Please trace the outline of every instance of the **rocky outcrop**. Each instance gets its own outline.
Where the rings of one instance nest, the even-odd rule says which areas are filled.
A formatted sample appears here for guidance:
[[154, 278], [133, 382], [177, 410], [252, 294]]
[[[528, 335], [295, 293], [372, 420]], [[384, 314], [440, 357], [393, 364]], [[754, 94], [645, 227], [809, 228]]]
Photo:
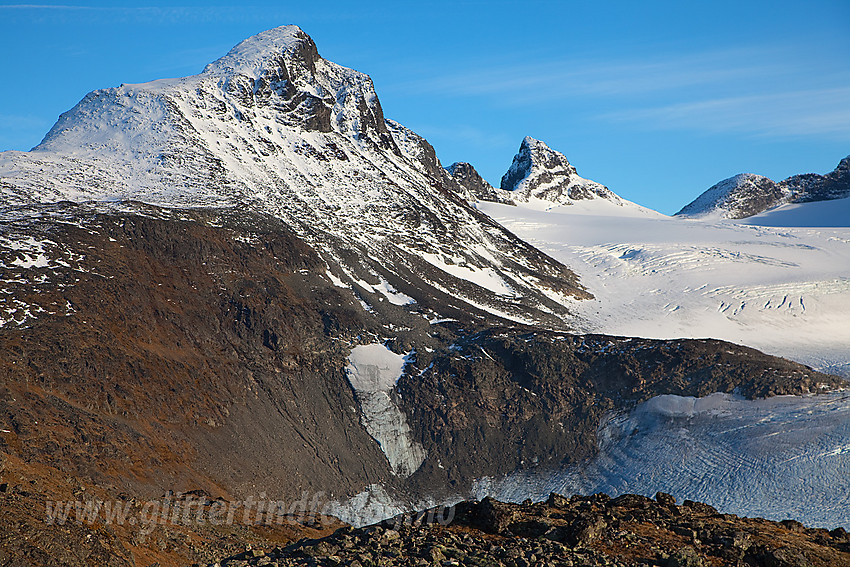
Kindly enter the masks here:
[[841, 160], [836, 169], [825, 175], [811, 174], [796, 175], [788, 178], [779, 184], [791, 193], [791, 203], [802, 203], [838, 199], [850, 197], [850, 156]]
[[401, 153], [429, 175], [431, 179], [436, 181], [444, 177], [445, 173], [433, 147], [426, 139], [396, 121], [386, 119], [386, 125]]
[[661, 393], [700, 397], [716, 392], [738, 392], [750, 398], [816, 392], [843, 384], [840, 379], [812, 371], [804, 366], [763, 354], [755, 350], [716, 340], [683, 340], [667, 341], [592, 335], [571, 335], [514, 329], [490, 329], [456, 340], [451, 352], [437, 356], [419, 352], [410, 372], [398, 381], [401, 405], [413, 425], [415, 437], [429, 456], [413, 478], [449, 495], [464, 492], [481, 476], [501, 477], [511, 471], [556, 469], [594, 456], [598, 450], [597, 429], [607, 412], [626, 410]]
[[314, 565], [318, 566], [359, 565], [490, 565], [496, 567], [542, 565], [657, 565], [675, 567], [696, 567], [712, 565], [749, 565], [755, 567], [850, 566], [850, 538], [845, 530], [809, 529], [794, 521], [774, 522], [719, 513], [710, 506], [689, 500], [678, 506], [673, 496], [659, 492], [654, 499], [628, 494], [613, 499], [603, 494], [567, 497], [552, 493], [546, 502], [510, 504], [488, 499], [460, 503], [455, 506], [396, 517], [378, 525], [357, 529], [340, 529], [333, 535], [263, 552], [255, 550], [223, 561], [221, 565]]
[[510, 195], [501, 190], [495, 188], [486, 181], [480, 175], [471, 164], [464, 162], [457, 162], [446, 168], [446, 170], [453, 180], [457, 182], [461, 190], [461, 194], [463, 198], [470, 202], [474, 202], [480, 200], [500, 203], [511, 204]]

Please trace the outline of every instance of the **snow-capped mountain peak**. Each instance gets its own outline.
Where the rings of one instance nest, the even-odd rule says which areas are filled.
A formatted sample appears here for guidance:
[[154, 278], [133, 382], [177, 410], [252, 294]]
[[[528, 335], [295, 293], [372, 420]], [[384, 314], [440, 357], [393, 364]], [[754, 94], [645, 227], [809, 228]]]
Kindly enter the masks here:
[[527, 201], [533, 198], [552, 202], [558, 204], [571, 204], [575, 201], [594, 199], [605, 199], [621, 205], [622, 200], [603, 185], [581, 177], [577, 174], [576, 169], [563, 154], [552, 149], [542, 141], [526, 136], [521, 143], [518, 153], [514, 156], [512, 164], [501, 180], [501, 189], [514, 192], [513, 199], [520, 201]]
[[568, 179], [576, 175], [576, 168], [572, 166], [564, 155], [551, 149], [545, 143], [530, 136], [526, 136], [521, 143], [519, 150], [513, 159], [511, 166], [501, 179], [501, 189], [512, 191], [519, 191], [533, 184], [539, 176], [547, 172], [549, 176], [558, 176]]
[[196, 76], [96, 90], [63, 115], [34, 152], [0, 152], [0, 192], [7, 206], [73, 201], [133, 200], [166, 207], [245, 207], [280, 218], [325, 258], [335, 277], [355, 287], [367, 305], [376, 306], [380, 301], [399, 302], [432, 318], [418, 302], [440, 294], [463, 300], [486, 316], [525, 322], [544, 322], [551, 327], [568, 328], [572, 322], [568, 307], [576, 297], [588, 297], [569, 270], [512, 235], [456, 197], [449, 185], [456, 184], [442, 168], [429, 143], [402, 125], [385, 119], [370, 77], [321, 58], [311, 38], [295, 26], [284, 26], [248, 38]]
[[297, 25], [285, 25], [261, 32], [240, 42], [222, 57], [206, 66], [203, 73], [211, 75], [224, 76], [243, 75], [257, 79], [273, 68], [280, 69], [280, 57], [289, 54], [288, 61], [299, 60], [305, 66], [315, 72], [315, 65], [319, 57], [315, 42]]
[[[390, 148], [395, 146], [385, 124], [382, 109], [371, 80], [367, 75], [325, 60], [320, 56], [313, 40], [297, 26], [289, 25], [268, 30], [241, 42], [221, 58], [207, 66], [201, 74], [180, 79], [157, 80], [147, 83], [97, 90], [89, 94], [75, 107], [64, 114], [36, 149], [80, 154], [80, 148], [90, 148], [100, 153], [105, 149], [144, 149], [137, 138], [139, 134], [150, 134], [149, 121], [160, 122], [154, 135], [160, 140], [173, 133], [169, 127], [175, 112], [186, 114], [181, 101], [194, 95], [201, 100], [187, 102], [201, 110], [186, 118], [245, 121], [248, 116], [242, 108], [261, 108], [270, 110], [275, 122], [317, 132], [337, 132], [351, 138]], [[266, 135], [274, 129], [266, 125]]]
[[368, 75], [327, 61], [320, 56], [313, 40], [297, 26], [289, 25], [265, 31], [241, 42], [226, 55], [205, 68], [203, 75], [221, 78], [227, 90], [247, 101], [251, 99], [266, 99], [270, 102], [294, 109], [301, 107], [311, 119], [303, 124], [310, 129], [325, 132], [336, 131], [349, 136], [360, 137], [364, 136], [386, 146], [392, 145], [392, 139], [387, 132], [381, 107], [371, 79]]

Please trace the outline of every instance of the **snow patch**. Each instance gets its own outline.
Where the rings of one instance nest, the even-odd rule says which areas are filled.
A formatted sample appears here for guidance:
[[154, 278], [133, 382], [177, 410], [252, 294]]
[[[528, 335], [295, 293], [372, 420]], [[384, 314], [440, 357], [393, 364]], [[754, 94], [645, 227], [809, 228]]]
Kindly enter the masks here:
[[50, 259], [46, 252], [46, 248], [48, 245], [56, 247], [56, 243], [49, 241], [39, 241], [32, 237], [28, 237], [21, 239], [14, 239], [4, 238], [0, 239], [0, 247], [14, 251], [16, 257], [9, 262], [9, 264], [26, 269], [51, 267]]
[[334, 286], [346, 289], [350, 289], [350, 286], [334, 275], [330, 270], [326, 270], [325, 274]]
[[449, 262], [442, 255], [420, 252], [417, 254], [427, 262], [440, 270], [457, 278], [462, 279], [488, 290], [498, 295], [512, 297], [516, 295], [515, 290], [504, 281], [495, 269], [489, 267], [483, 268], [478, 268], [470, 264], [466, 264], [462, 258], [453, 258]]
[[379, 283], [372, 286], [373, 290], [384, 295], [390, 303], [401, 306], [404, 305], [408, 305], [416, 302], [415, 299], [405, 294], [394, 289], [389, 283], [382, 279], [380, 279]]
[[423, 448], [412, 440], [411, 430], [404, 414], [395, 403], [390, 395], [406, 364], [406, 355], [395, 354], [384, 345], [377, 343], [354, 347], [349, 356], [349, 365], [346, 369], [348, 380], [355, 391], [362, 410], [361, 422], [372, 437], [377, 441], [396, 475], [406, 477], [416, 471], [425, 459], [426, 454]]

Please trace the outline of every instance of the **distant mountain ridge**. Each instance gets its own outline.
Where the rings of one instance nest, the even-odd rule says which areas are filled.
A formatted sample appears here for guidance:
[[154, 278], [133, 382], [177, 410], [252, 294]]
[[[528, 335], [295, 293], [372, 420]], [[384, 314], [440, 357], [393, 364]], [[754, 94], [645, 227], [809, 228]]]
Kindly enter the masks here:
[[841, 160], [836, 169], [825, 175], [811, 173], [795, 175], [777, 183], [767, 177], [746, 173], [737, 175], [717, 183], [679, 211], [676, 216], [692, 217], [696, 218], [711, 216], [720, 218], [737, 219], [747, 218], [785, 204], [795, 204], [840, 199], [850, 196], [850, 155]]
[[495, 188], [486, 181], [481, 176], [473, 166], [466, 162], [456, 162], [446, 168], [446, 170], [451, 177], [462, 189], [461, 196], [468, 201], [473, 202], [479, 200], [503, 203], [512, 203], [509, 194], [502, 190]]

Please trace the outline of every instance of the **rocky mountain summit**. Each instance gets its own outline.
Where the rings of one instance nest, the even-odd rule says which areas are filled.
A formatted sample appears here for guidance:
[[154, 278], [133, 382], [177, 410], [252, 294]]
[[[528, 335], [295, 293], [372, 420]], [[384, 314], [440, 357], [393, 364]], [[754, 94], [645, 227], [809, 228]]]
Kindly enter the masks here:
[[524, 201], [531, 199], [538, 199], [564, 205], [583, 200], [602, 199], [621, 204], [623, 200], [601, 184], [579, 177], [575, 168], [564, 155], [548, 147], [545, 143], [527, 136], [523, 141], [510, 167], [501, 180], [501, 189], [512, 192], [512, 198]]
[[781, 182], [780, 185], [785, 186], [792, 196], [791, 203], [802, 203], [846, 198], [850, 196], [850, 156], [843, 158], [833, 171], [825, 175], [811, 173], [792, 176]]
[[729, 219], [739, 219], [749, 217], [779, 205], [788, 195], [772, 180], [766, 177], [752, 174], [743, 173], [722, 181], [713, 186], [677, 213], [678, 216], [699, 216], [709, 214], [714, 211]]
[[746, 173], [737, 175], [716, 184], [678, 212], [676, 216], [694, 217], [715, 216], [720, 218], [743, 219], [777, 207], [781, 205], [839, 199], [850, 197], [850, 155], [839, 162], [835, 170], [825, 175], [811, 173], [793, 176], [777, 183], [767, 177]]
[[550, 148], [543, 142], [527, 136], [523, 141], [508, 170], [502, 178], [500, 188], [495, 188], [482, 178], [471, 164], [458, 161], [445, 169], [453, 183], [449, 184], [462, 198], [473, 204], [477, 201], [484, 201], [508, 204], [536, 203], [548, 206], [571, 205], [577, 202], [602, 201], [621, 206], [626, 205], [637, 206], [624, 200], [599, 183], [578, 176], [575, 168], [563, 154]]
[[483, 565], [498, 567], [540, 566], [603, 566], [654, 565], [674, 567], [700, 567], [712, 565], [745, 565], [755, 567], [850, 566], [850, 538], [845, 530], [809, 529], [794, 521], [775, 522], [721, 514], [709, 505], [688, 501], [678, 506], [673, 496], [659, 492], [654, 499], [628, 494], [613, 499], [603, 494], [586, 497], [576, 496], [569, 498], [553, 493], [546, 502], [510, 504], [490, 499], [463, 502], [451, 507], [400, 516], [382, 523], [358, 529], [343, 528], [328, 536], [268, 551], [252, 550], [211, 565], [239, 567], [270, 565], [358, 566]]

